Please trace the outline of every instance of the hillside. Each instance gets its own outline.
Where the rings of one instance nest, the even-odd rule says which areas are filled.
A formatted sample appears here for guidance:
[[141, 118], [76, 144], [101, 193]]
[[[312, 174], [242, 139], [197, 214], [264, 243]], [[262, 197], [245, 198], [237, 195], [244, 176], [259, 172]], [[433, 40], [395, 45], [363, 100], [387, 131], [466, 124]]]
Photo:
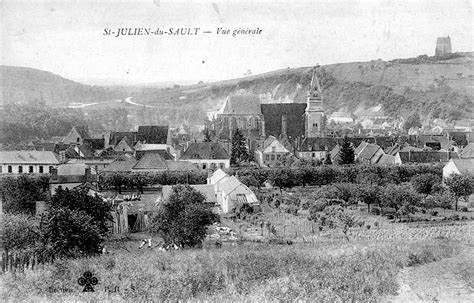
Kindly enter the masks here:
[[[382, 104], [384, 111], [391, 116], [405, 116], [414, 111], [418, 112], [423, 116], [457, 119], [471, 117], [474, 109], [474, 77], [472, 53], [458, 53], [442, 59], [424, 56], [415, 58], [386, 61], [379, 60], [363, 62], [344, 63], [322, 66], [320, 76], [324, 92], [325, 103], [328, 113], [338, 110], [353, 112], [357, 109]], [[199, 102], [203, 109], [218, 108], [229, 94], [242, 93], [260, 94], [263, 102], [305, 102], [307, 89], [311, 76], [311, 67], [284, 69], [258, 75], [242, 78], [170, 89], [144, 88], [135, 90], [131, 93], [137, 103], [158, 104], [174, 107], [178, 104], [182, 105]]]
[[47, 105], [67, 105], [74, 102], [97, 102], [114, 99], [120, 97], [120, 93], [112, 89], [94, 86], [84, 85], [64, 78], [49, 72], [39, 70], [30, 68], [7, 66], [0, 66], [0, 88], [1, 92], [0, 105], [16, 103], [31, 103], [37, 100], [44, 100]]

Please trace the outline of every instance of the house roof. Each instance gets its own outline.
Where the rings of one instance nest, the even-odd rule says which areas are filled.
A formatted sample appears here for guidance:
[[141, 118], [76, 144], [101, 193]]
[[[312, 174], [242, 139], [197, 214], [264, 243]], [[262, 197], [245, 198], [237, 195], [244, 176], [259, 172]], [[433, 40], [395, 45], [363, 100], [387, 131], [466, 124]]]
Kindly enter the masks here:
[[149, 154], [153, 153], [158, 154], [165, 160], [174, 160], [174, 156], [166, 150], [141, 150], [135, 152], [135, 156], [137, 160], [140, 160], [145, 154]]
[[37, 151], [31, 150], [33, 151], [0, 151], [0, 163], [9, 164], [60, 164], [56, 156], [53, 152], [49, 151]]
[[377, 145], [368, 143], [358, 155], [358, 157], [364, 159], [368, 160], [372, 159], [379, 149], [381, 149], [381, 147]]
[[211, 183], [210, 185], [204, 184], [200, 184], [198, 185], [190, 185], [191, 187], [200, 192], [204, 195], [206, 199], [205, 202], [212, 203], [217, 203], [217, 197], [214, 190], [214, 187]]
[[109, 145], [117, 145], [124, 137], [128, 137], [129, 141], [133, 144], [138, 141], [137, 138], [137, 132], [111, 132], [109, 136]]
[[139, 170], [143, 169], [148, 170], [167, 170], [168, 168], [165, 159], [162, 158], [159, 153], [145, 153], [138, 161], [133, 167], [133, 170]]
[[290, 152], [279, 140], [275, 139], [267, 145], [263, 151], [265, 153], [273, 152], [273, 147], [274, 149], [274, 151], [280, 153], [288, 153]]
[[168, 169], [168, 171], [195, 171], [199, 169], [192, 163], [187, 161], [178, 161], [166, 160], [166, 164]]
[[210, 178], [214, 181], [216, 182], [229, 175], [223, 171], [223, 170], [219, 168], [213, 173], [212, 174]]
[[305, 134], [305, 120], [304, 116], [306, 107], [306, 103], [276, 103], [272, 104], [261, 104], [261, 111], [264, 117], [265, 125], [265, 135], [272, 135], [278, 138], [282, 133], [282, 116], [286, 115], [287, 122], [286, 125], [286, 132], [287, 136], [294, 138], [300, 137]]
[[87, 165], [79, 163], [77, 164], [65, 164], [58, 166], [57, 171], [58, 175], [65, 176], [73, 176], [78, 175], [82, 176], [85, 175], [85, 171], [87, 167]]
[[75, 126], [73, 127], [78, 133], [81, 137], [83, 139], [90, 138], [88, 131], [87, 126], [86, 126], [78, 125], [80, 126]]
[[138, 151], [144, 151], [163, 150], [168, 150], [166, 149], [171, 147], [170, 146], [166, 144], [147, 144], [137, 143], [135, 147], [135, 150]]
[[105, 143], [105, 139], [103, 138], [86, 138], [85, 140], [84, 138], [84, 143], [89, 145], [92, 149], [97, 150], [99, 150], [104, 149]]
[[167, 142], [169, 126], [162, 126], [152, 125], [150, 126], [139, 126], [138, 131], [137, 139], [142, 142], [148, 144], [166, 144]]
[[474, 158], [474, 142], [471, 142], [463, 149], [460, 155], [460, 158], [464, 158], [462, 159], [469, 158]]
[[232, 95], [227, 98], [225, 102], [221, 111], [221, 114], [240, 115], [258, 115], [262, 114], [260, 104], [260, 98], [256, 95]]
[[80, 150], [83, 155], [83, 157], [88, 158], [94, 157], [95, 153], [91, 146], [87, 144], [83, 144], [78, 147], [79, 151]]
[[354, 152], [357, 155], [359, 155], [365, 148], [369, 143], [364, 141], [360, 143], [357, 147]]
[[127, 172], [131, 171], [134, 166], [136, 165], [138, 161], [134, 158], [129, 158], [131, 159], [123, 160], [117, 160], [113, 162], [100, 171], [102, 172]]
[[434, 151], [414, 151], [412, 152], [399, 152], [400, 157], [403, 163], [407, 163], [411, 162], [418, 163], [428, 163], [443, 162], [447, 162], [455, 153], [448, 154], [448, 152]]
[[392, 155], [384, 154], [383, 153], [377, 162], [379, 164], [392, 165], [396, 163], [396, 157]]
[[236, 188], [242, 185], [244, 185], [234, 176], [230, 176], [230, 177], [223, 181], [220, 185], [221, 190], [226, 193], [228, 194], [230, 193]]
[[[180, 159], [182, 160], [201, 159], [230, 159], [229, 154], [225, 150], [219, 143], [209, 142], [196, 142], [194, 143], [190, 143], [189, 147], [186, 150], [183, 154]], [[215, 157], [211, 157], [212, 154]]]
[[468, 174], [474, 176], [474, 158], [470, 159], [452, 159], [452, 160], [457, 168], [461, 174]]

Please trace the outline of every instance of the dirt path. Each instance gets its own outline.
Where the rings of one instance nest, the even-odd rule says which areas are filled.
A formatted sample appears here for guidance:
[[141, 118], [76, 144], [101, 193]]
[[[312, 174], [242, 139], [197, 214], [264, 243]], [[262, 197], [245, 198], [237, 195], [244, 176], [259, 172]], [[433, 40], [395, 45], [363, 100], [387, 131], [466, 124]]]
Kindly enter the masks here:
[[466, 246], [461, 253], [451, 258], [419, 266], [411, 267], [402, 269], [399, 275], [399, 281], [400, 287], [398, 296], [393, 296], [385, 299], [383, 302], [474, 302], [474, 246]]

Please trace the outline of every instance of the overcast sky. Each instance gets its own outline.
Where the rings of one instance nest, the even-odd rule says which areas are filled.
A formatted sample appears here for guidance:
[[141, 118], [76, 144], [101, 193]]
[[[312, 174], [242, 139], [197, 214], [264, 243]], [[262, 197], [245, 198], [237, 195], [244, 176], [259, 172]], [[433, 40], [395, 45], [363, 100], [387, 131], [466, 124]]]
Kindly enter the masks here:
[[[411, 57], [423, 54], [433, 55], [437, 37], [450, 35], [454, 51], [473, 51], [473, 2], [469, 0], [453, 0], [439, 1], [427, 0], [385, 1], [381, 0], [325, 1], [167, 1], [162, 0], [132, 1], [29, 1], [33, 3], [3, 0], [1, 11], [1, 64], [30, 67], [49, 71], [71, 79], [97, 78], [116, 79], [145, 83], [165, 81], [226, 79], [240, 77], [249, 69], [255, 74], [282, 68], [378, 59], [388, 60], [396, 58]], [[172, 27], [199, 27], [204, 30], [211, 30], [213, 34], [193, 36], [150, 36], [116, 37], [103, 35], [104, 27], [114, 30], [125, 27], [167, 28]], [[261, 35], [232, 37], [214, 35], [217, 27], [232, 29], [258, 27], [263, 31]]]

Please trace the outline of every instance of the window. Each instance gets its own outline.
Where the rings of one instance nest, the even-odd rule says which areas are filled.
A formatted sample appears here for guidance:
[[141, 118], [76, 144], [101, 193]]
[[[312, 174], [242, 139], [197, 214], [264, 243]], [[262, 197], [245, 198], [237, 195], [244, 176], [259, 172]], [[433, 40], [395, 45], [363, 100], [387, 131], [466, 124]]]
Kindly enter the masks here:
[[0, 173], [4, 172], [3, 171], [3, 166], [0, 165]]
[[215, 159], [216, 158], [216, 154], [211, 154], [210, 157], [211, 159]]
[[312, 157], [314, 158], [315, 157], [315, 153], [312, 153]]
[[275, 160], [275, 155], [273, 153], [271, 156], [271, 160]]
[[34, 171], [34, 170], [33, 166], [29, 166], [29, 173], [33, 173]]
[[216, 169], [217, 165], [216, 163], [211, 163], [211, 169], [214, 169], [212, 170]]
[[53, 167], [54, 166], [49, 166], [49, 173], [52, 173]]
[[194, 159], [198, 159], [199, 158], [199, 154], [194, 154], [193, 157]]
[[224, 163], [219, 163], [219, 166], [222, 170], [224, 167]]
[[79, 143], [80, 142], [80, 138], [79, 137], [75, 140]]
[[270, 160], [270, 155], [266, 154], [265, 156], [267, 161]]
[[206, 167], [206, 163], [203, 163], [202, 165], [202, 169], [206, 169], [207, 165]]
[[318, 124], [317, 123], [313, 123], [313, 128], [318, 128]]
[[12, 173], [12, 167], [10, 164], [8, 167], [8, 173]]
[[20, 164], [18, 167], [18, 173], [23, 173], [23, 168]]
[[276, 152], [276, 148], [274, 145], [272, 148], [272, 152], [275, 153]]
[[43, 166], [39, 166], [39, 173], [43, 173]]

